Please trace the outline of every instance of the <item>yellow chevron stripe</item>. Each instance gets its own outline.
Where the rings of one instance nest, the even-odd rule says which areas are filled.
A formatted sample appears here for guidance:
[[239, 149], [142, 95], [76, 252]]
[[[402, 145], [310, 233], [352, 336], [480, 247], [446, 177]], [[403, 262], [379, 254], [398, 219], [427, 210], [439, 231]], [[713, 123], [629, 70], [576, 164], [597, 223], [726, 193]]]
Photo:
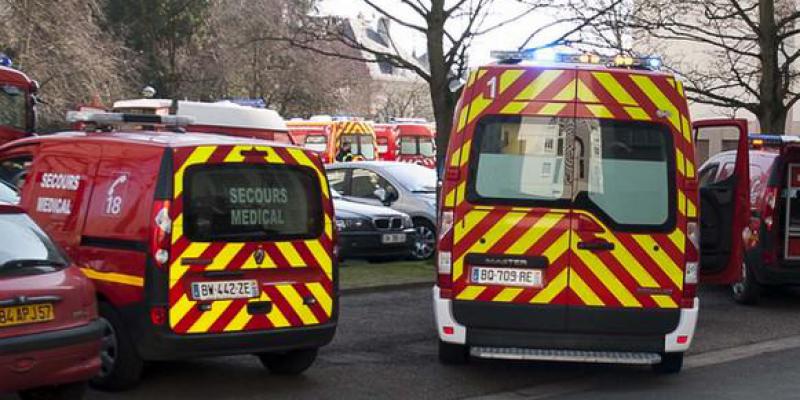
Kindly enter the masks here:
[[643, 109], [639, 107], [634, 107], [628, 106], [623, 108], [631, 119], [638, 120], [646, 121], [650, 121], [651, 119], [649, 115]]
[[486, 288], [485, 286], [476, 286], [472, 285], [464, 288], [456, 297], [456, 299], [461, 300], [473, 300], [479, 296]]
[[[279, 307], [273, 306], [269, 314], [267, 314], [267, 318], [274, 327], [279, 328], [287, 327], [292, 326], [288, 320], [282, 312]], [[263, 300], [272, 300], [267, 296], [263, 296]]]
[[602, 105], [596, 104], [586, 104], [587, 109], [597, 118], [613, 118], [614, 116], [608, 108]]
[[492, 247], [513, 227], [521, 220], [525, 217], [525, 213], [511, 212], [505, 215], [492, 226], [489, 230], [485, 232], [481, 240], [476, 241], [469, 249], [466, 253], [483, 253], [487, 251]]
[[294, 159], [298, 164], [311, 168], [315, 171], [319, 180], [322, 191], [325, 198], [327, 199], [330, 195], [329, 189], [327, 183], [327, 179], [323, 171], [322, 171], [311, 161], [303, 150], [295, 148], [289, 148], [288, 151], [289, 153]]
[[582, 80], [578, 79], [577, 82], [577, 96], [579, 101], [583, 103], [600, 103], [600, 101], [592, 91]]
[[455, 207], [455, 194], [456, 190], [455, 188], [451, 190], [446, 194], [444, 204], [447, 207], [451, 207], [449, 208]]
[[317, 301], [323, 309], [328, 316], [332, 316], [332, 308], [333, 304], [332, 299], [330, 295], [320, 283], [310, 283], [306, 285], [307, 289], [313, 294]]
[[304, 325], [310, 325], [320, 323], [315, 316], [310, 310], [308, 306], [304, 304], [302, 298], [291, 285], [277, 285], [276, 287], [300, 318]]
[[675, 302], [670, 296], [664, 295], [651, 295], [651, 297], [656, 303], [659, 307], [664, 308], [676, 308], [679, 306]]
[[690, 218], [696, 218], [697, 216], [697, 210], [695, 205], [693, 201], [687, 198], [687, 217]]
[[682, 129], [684, 137], [686, 138], [689, 143], [693, 143], [694, 142], [693, 137], [693, 131], [689, 122], [688, 116], [682, 115], [681, 114]]
[[572, 270], [569, 277], [569, 287], [581, 300], [585, 305], [592, 306], [603, 306], [604, 304], [600, 298], [580, 276], [579, 274]]
[[469, 105], [462, 105], [460, 113], [458, 119], [457, 131], [458, 133], [462, 133], [467, 123], [467, 119], [469, 114]]
[[459, 162], [459, 166], [463, 166], [468, 162], [470, 155], [471, 146], [472, 140], [470, 139], [471, 140], [466, 140], [462, 146], [460, 153]]
[[505, 288], [498, 293], [492, 300], [496, 302], [509, 302], [513, 300], [518, 294], [522, 292], [523, 288]]
[[546, 282], [546, 286], [531, 299], [530, 303], [543, 304], [549, 303], [567, 287], [568, 279], [568, 268], [563, 268], [553, 280]]
[[621, 242], [611, 235], [604, 235], [606, 239], [615, 244], [614, 248], [611, 252], [612, 255], [625, 270], [632, 276], [639, 286], [649, 288], [656, 288], [661, 287], [655, 279], [629, 251]]
[[144, 281], [143, 277], [139, 276], [108, 272], [100, 272], [90, 268], [81, 268], [81, 270], [89, 279], [106, 282], [121, 284], [132, 286], [143, 287], [144, 285]]
[[220, 300], [211, 302], [211, 309], [202, 313], [200, 317], [195, 322], [187, 331], [189, 333], [200, 333], [207, 332], [211, 326], [233, 302], [233, 300]]
[[224, 246], [222, 250], [215, 255], [211, 264], [206, 267], [207, 270], [223, 270], [229, 265], [232, 260], [244, 246], [244, 243], [229, 243]]
[[681, 150], [676, 147], [675, 149], [675, 153], [676, 167], [677, 170], [681, 176], [685, 176], [685, 158]]
[[521, 112], [530, 104], [527, 102], [523, 102], [513, 101], [506, 104], [500, 113], [503, 114], [508, 114], [515, 115], [523, 113]]
[[570, 231], [565, 231], [556, 241], [543, 252], [543, 255], [551, 262], [557, 259], [562, 255], [569, 249], [570, 241]]
[[465, 214], [465, 215], [461, 222], [455, 224], [454, 229], [454, 244], [458, 244], [461, 240], [464, 237], [489, 214], [490, 209], [485, 211], [471, 211]]
[[576, 83], [577, 79], [573, 79], [555, 96], [553, 97], [552, 101], [574, 101], [576, 97]]
[[464, 89], [465, 90], [469, 88], [473, 85], [477, 78], [477, 71], [472, 70], [469, 74], [468, 80]]
[[225, 327], [222, 331], [228, 332], [235, 331], [239, 331], [243, 330], [252, 317], [249, 313], [245, 304], [239, 311], [229, 323]]
[[683, 190], [678, 190], [678, 210], [680, 214], [685, 216], [686, 214], [686, 203], [687, 199]]
[[534, 100], [548, 87], [559, 77], [566, 72], [563, 70], [544, 70], [524, 89], [516, 96], [515, 100]]
[[680, 132], [682, 128], [680, 120], [681, 115], [678, 109], [655, 84], [649, 77], [642, 75], [631, 75], [632, 80], [659, 110], [667, 111], [668, 115], [668, 119], [674, 128], [676, 130]]
[[195, 258], [200, 257], [210, 244], [208, 243], [202, 243], [199, 242], [195, 243], [191, 243], [179, 257], [174, 257], [174, 260], [170, 267], [169, 272], [170, 288], [173, 288], [188, 271], [191, 266], [182, 265], [181, 260], [184, 258]]
[[300, 267], [305, 266], [305, 263], [291, 242], [277, 242], [276, 246], [292, 267]]
[[695, 164], [688, 158], [686, 158], [686, 177], [689, 178], [694, 178], [695, 176]]
[[172, 227], [171, 238], [171, 243], [174, 245], [183, 235], [183, 213], [180, 213], [173, 221]]
[[562, 110], [566, 107], [567, 103], [548, 103], [543, 107], [539, 110], [537, 114], [551, 116], [559, 114]]
[[474, 98], [469, 107], [468, 115], [466, 120], [466, 124], [470, 124], [472, 122], [485, 110], [493, 103], [495, 99], [489, 98], [484, 97], [484, 93], [480, 93], [479, 95]]
[[558, 222], [562, 220], [564, 214], [554, 213], [548, 213], [543, 215], [533, 224], [529, 227], [527, 231], [516, 240], [508, 249], [506, 253], [514, 255], [524, 254], [533, 244], [539, 241], [542, 236], [555, 227]]
[[521, 77], [524, 72], [521, 68], [516, 70], [508, 70], [504, 72], [500, 76], [500, 85], [498, 95], [503, 93], [515, 82]]
[[619, 280], [597, 256], [588, 251], [577, 249], [577, 241], [573, 249], [573, 253], [577, 255], [587, 267], [600, 281], [617, 300], [625, 307], [641, 307], [640, 303], [633, 295]]
[[332, 260], [329, 254], [318, 240], [309, 240], [304, 242], [311, 253], [326, 275], [329, 280], [332, 280]]
[[650, 235], [633, 235], [634, 240], [639, 244], [642, 249], [664, 272], [678, 289], [682, 289], [683, 285], [683, 270], [662, 250], [656, 251], [652, 250], [658, 245]]
[[592, 73], [594, 77], [613, 98], [620, 104], [625, 105], [638, 106], [638, 103], [634, 99], [610, 73], [606, 72], [596, 72]]
[[175, 327], [180, 321], [191, 309], [196, 303], [188, 298], [187, 294], [183, 294], [179, 300], [171, 306], [169, 312], [170, 326]]
[[670, 240], [682, 254], [685, 250], [685, 235], [681, 229], [677, 228], [667, 236]]
[[186, 168], [192, 165], [205, 163], [211, 156], [216, 149], [216, 146], [197, 146], [192, 152], [188, 158], [174, 175], [174, 198], [180, 198], [183, 188], [183, 178]]

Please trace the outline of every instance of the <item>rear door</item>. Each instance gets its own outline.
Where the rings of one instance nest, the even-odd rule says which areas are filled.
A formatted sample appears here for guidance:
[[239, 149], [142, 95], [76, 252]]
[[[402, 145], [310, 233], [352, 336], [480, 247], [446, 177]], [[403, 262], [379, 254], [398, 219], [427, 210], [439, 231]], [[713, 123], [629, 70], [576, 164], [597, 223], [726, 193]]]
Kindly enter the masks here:
[[334, 315], [336, 280], [333, 264], [333, 213], [327, 181], [318, 158], [301, 149], [260, 146], [203, 146], [195, 148], [181, 148], [175, 150], [172, 215], [172, 253], [169, 270], [169, 323], [173, 331], [180, 334], [220, 333], [310, 326], [328, 322]]
[[725, 174], [724, 179], [703, 180], [700, 184], [700, 236], [701, 258], [700, 278], [703, 283], [729, 284], [740, 280], [744, 253], [743, 233], [750, 221], [750, 162], [746, 120], [706, 120], [693, 123], [695, 138], [720, 138], [733, 135], [738, 138], [735, 164], [731, 174]]
[[461, 166], [460, 183], [449, 193], [444, 193], [445, 203], [454, 207], [453, 252], [454, 313], [457, 320], [469, 326], [559, 331], [564, 329], [569, 295], [570, 200], [573, 193], [569, 151], [574, 129], [574, 70], [554, 70], [527, 67], [483, 68], [471, 77], [456, 124], [456, 135], [463, 135], [457, 149], [451, 149], [451, 169]]

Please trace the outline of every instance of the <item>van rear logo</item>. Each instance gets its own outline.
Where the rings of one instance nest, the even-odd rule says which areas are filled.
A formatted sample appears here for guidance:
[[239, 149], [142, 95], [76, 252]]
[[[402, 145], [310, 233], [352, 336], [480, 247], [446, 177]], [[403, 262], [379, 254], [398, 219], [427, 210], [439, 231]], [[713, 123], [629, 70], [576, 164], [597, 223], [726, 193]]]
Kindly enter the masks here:
[[261, 248], [260, 248], [255, 251], [253, 255], [254, 259], [258, 265], [261, 265], [264, 261], [266, 256], [265, 251]]

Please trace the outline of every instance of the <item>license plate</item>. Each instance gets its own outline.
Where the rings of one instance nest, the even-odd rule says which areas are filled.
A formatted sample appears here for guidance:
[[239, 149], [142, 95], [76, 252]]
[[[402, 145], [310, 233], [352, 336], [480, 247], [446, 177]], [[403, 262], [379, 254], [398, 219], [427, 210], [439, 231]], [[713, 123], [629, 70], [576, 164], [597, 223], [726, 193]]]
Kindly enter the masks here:
[[393, 234], [383, 234], [382, 237], [382, 243], [384, 244], [406, 243], [406, 234], [404, 233], [397, 233]]
[[191, 284], [192, 298], [195, 300], [214, 300], [237, 299], [258, 297], [260, 294], [257, 280], [237, 280], [235, 281], [222, 281], [196, 282]]
[[485, 267], [476, 266], [471, 268], [471, 282], [476, 284], [495, 285], [517, 286], [530, 287], [543, 287], [542, 277], [543, 278], [542, 270], [538, 269], [527, 269], [507, 268]]
[[0, 327], [46, 322], [54, 319], [54, 312], [52, 304], [46, 303], [44, 304], [37, 304], [8, 307], [0, 307]]

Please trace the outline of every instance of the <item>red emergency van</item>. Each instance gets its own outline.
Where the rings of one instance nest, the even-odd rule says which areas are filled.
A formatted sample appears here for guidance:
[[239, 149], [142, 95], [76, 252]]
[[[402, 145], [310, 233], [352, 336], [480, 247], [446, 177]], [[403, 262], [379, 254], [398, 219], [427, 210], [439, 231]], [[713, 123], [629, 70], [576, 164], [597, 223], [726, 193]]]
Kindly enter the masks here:
[[397, 161], [413, 163], [432, 168], [436, 168], [436, 153], [435, 138], [433, 132], [428, 125], [423, 122], [411, 120], [412, 121], [404, 121], [400, 120], [395, 124], [394, 129], [396, 130], [395, 139], [396, 156], [394, 157]]
[[375, 129], [378, 157], [379, 160], [388, 161], [395, 161], [397, 154], [396, 130], [394, 124], [374, 124], [374, 131]]
[[[673, 75], [656, 70], [660, 60], [578, 54], [559, 55], [555, 62], [531, 60], [528, 52], [498, 54], [501, 61], [472, 71], [457, 108], [445, 165], [439, 223], [438, 277], [433, 294], [440, 360], [445, 363], [466, 362], [470, 356], [483, 358], [645, 364], [664, 372], [678, 372], [693, 338], [699, 309], [696, 287], [699, 280], [730, 284], [740, 279], [741, 266], [722, 258], [700, 269], [701, 204], [694, 158], [693, 131], [683, 85]], [[733, 222], [719, 241], [740, 241], [749, 213], [747, 184], [728, 187], [725, 206], [718, 211]], [[715, 124], [739, 131], [740, 149], [746, 151], [746, 131], [739, 121], [719, 121]], [[737, 182], [748, 182], [746, 164], [735, 171]], [[741, 254], [730, 254], [730, 260], [740, 259]]]
[[29, 78], [22, 72], [12, 68], [0, 65], [0, 144], [35, 133], [35, 95], [38, 89], [38, 84]]
[[[299, 374], [313, 363], [319, 348], [332, 340], [337, 323], [337, 276], [334, 252], [335, 234], [331, 196], [320, 159], [310, 151], [274, 142], [202, 133], [186, 133], [177, 127], [193, 123], [183, 116], [104, 113], [74, 114], [70, 121], [87, 123], [88, 129], [23, 139], [0, 147], [0, 166], [11, 170], [20, 189], [21, 205], [64, 249], [96, 285], [101, 319], [105, 324], [102, 373], [93, 381], [98, 388], [124, 389], [138, 382], [144, 361], [221, 355], [254, 354], [274, 373]], [[140, 129], [142, 125], [156, 127], [151, 131]]]

